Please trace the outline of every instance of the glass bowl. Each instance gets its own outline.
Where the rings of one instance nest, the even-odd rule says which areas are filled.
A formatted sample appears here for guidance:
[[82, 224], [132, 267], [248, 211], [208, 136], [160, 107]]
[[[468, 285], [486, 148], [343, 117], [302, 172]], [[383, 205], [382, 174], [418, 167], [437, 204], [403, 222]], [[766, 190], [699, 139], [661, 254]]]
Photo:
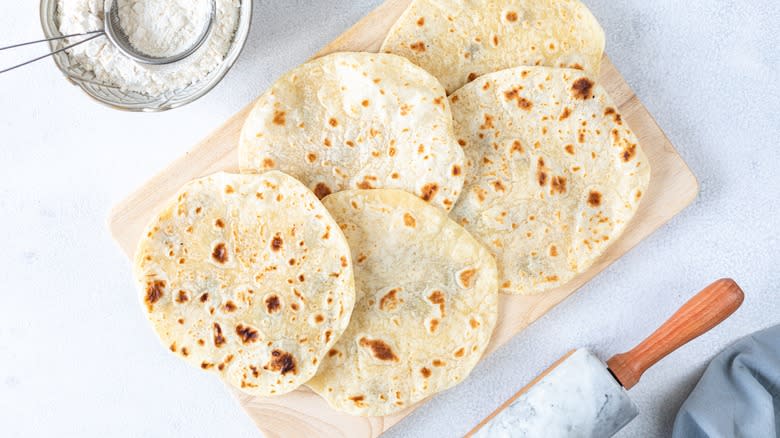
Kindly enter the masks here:
[[[99, 102], [115, 109], [139, 112], [158, 112], [173, 109], [190, 103], [205, 95], [219, 83], [236, 61], [244, 46], [248, 36], [252, 17], [252, 0], [241, 0], [238, 24], [229, 49], [222, 63], [204, 78], [186, 87], [155, 96], [124, 90], [112, 85], [99, 82], [77, 64], [72, 64], [66, 53], [62, 52], [52, 56], [56, 65], [70, 82], [78, 86], [88, 95]], [[41, 0], [40, 7], [41, 24], [46, 38], [61, 37], [57, 16], [57, 0]], [[65, 48], [65, 40], [56, 40], [49, 43], [51, 52]]]

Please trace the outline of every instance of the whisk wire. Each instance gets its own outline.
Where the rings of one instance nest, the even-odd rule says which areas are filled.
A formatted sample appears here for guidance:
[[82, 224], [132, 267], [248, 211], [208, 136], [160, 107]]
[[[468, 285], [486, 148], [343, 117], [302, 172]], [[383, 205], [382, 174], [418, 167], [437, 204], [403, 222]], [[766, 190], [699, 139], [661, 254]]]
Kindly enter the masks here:
[[0, 74], [2, 74], [27, 65], [65, 51], [99, 37], [104, 35], [104, 31], [100, 30], [101, 31], [95, 31], [58, 37], [13, 45], [1, 48], [0, 51], [32, 44], [57, 40], [73, 37], [92, 35], [90, 37], [57, 50], [5, 69], [0, 70]]
[[46, 42], [63, 39], [96, 34], [101, 34], [105, 31], [101, 30], [92, 31], [81, 33], [66, 35], [44, 39], [26, 42], [7, 46], [3, 47], [0, 47], [0, 51], [39, 43]]

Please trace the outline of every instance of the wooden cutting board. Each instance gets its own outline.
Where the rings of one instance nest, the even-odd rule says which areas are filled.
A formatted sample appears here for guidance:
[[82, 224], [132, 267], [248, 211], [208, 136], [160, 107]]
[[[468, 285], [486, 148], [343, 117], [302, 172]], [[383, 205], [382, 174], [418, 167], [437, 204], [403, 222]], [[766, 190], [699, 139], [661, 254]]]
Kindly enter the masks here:
[[[566, 298], [610, 264], [677, 214], [694, 200], [698, 192], [697, 180], [653, 119], [606, 56], [602, 64], [600, 82], [607, 90], [638, 137], [652, 165], [652, 180], [639, 210], [623, 235], [592, 268], [564, 286], [540, 296], [501, 296], [498, 323], [485, 357]], [[114, 208], [109, 217], [110, 230], [125, 253], [132, 258], [138, 240], [144, 228], [156, 210], [188, 181], [219, 171], [238, 171], [237, 144], [242, 123], [250, 109], [251, 104], [231, 118], [213, 133]], [[414, 406], [395, 415], [383, 417], [355, 417], [332, 410], [324, 400], [305, 387], [290, 394], [273, 398], [251, 397], [234, 390], [236, 397], [266, 437], [376, 437], [400, 421], [413, 410]], [[322, 50], [317, 56], [338, 51], [377, 51], [390, 28], [412, 0], [388, 0]]]

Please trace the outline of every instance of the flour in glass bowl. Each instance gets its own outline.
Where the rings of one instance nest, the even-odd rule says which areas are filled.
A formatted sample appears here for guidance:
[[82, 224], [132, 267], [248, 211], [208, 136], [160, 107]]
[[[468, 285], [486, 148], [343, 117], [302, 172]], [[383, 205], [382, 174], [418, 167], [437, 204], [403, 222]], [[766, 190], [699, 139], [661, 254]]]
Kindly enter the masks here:
[[[184, 88], [204, 78], [221, 64], [229, 50], [239, 21], [240, 0], [216, 0], [216, 20], [210, 37], [198, 51], [189, 57], [175, 64], [158, 66], [140, 64], [125, 56], [104, 37], [99, 38], [73, 48], [67, 51], [70, 62], [81, 67], [88, 79], [127, 91], [153, 96], [158, 96]], [[118, 0], [120, 11], [120, 23], [133, 45], [143, 53], [154, 56], [164, 56], [179, 53], [191, 45], [201, 33], [210, 8], [210, 0]], [[57, 9], [59, 30], [63, 35], [79, 33], [103, 29], [103, 12], [104, 0], [59, 0]], [[79, 41], [74, 39], [67, 44]]]

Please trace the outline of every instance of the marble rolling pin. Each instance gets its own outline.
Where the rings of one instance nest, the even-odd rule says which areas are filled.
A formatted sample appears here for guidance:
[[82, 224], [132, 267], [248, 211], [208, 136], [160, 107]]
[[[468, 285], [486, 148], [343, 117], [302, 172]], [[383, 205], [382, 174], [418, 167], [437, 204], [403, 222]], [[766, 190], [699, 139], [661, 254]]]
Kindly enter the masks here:
[[744, 296], [739, 286], [731, 279], [721, 279], [708, 286], [684, 305], [656, 331], [632, 350], [612, 357], [606, 364], [589, 351], [581, 349], [570, 352], [505, 403], [465, 436], [470, 437], [512, 438], [517, 437], [611, 437], [638, 415], [638, 410], [626, 392], [633, 387], [647, 369], [678, 348], [714, 327], [731, 315], [742, 303]]

